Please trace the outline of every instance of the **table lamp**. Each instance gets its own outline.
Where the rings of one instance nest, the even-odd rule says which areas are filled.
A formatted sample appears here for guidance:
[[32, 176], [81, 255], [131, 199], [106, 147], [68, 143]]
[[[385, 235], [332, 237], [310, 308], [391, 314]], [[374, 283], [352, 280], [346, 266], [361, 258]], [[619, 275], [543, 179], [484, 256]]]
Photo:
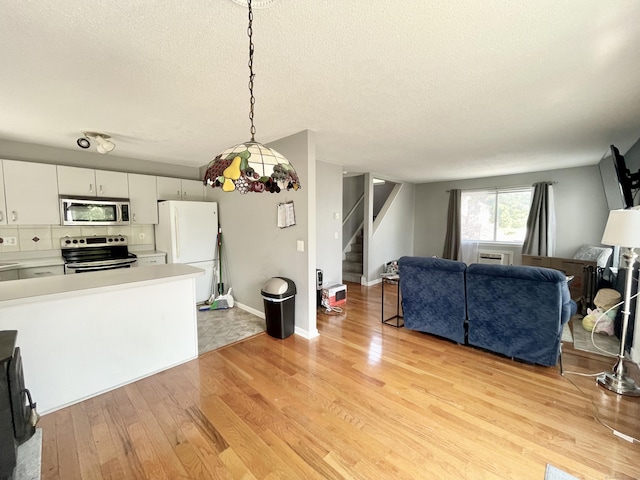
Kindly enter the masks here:
[[630, 310], [631, 290], [633, 278], [633, 268], [638, 255], [634, 249], [640, 246], [640, 210], [628, 209], [626, 210], [612, 210], [609, 215], [602, 239], [603, 244], [622, 247], [624, 250], [623, 257], [625, 261], [626, 274], [623, 297], [624, 301], [622, 312], [622, 327], [618, 359], [611, 372], [605, 373], [597, 377], [597, 383], [601, 386], [620, 395], [640, 396], [640, 390], [632, 379], [628, 377], [624, 364], [625, 347]]

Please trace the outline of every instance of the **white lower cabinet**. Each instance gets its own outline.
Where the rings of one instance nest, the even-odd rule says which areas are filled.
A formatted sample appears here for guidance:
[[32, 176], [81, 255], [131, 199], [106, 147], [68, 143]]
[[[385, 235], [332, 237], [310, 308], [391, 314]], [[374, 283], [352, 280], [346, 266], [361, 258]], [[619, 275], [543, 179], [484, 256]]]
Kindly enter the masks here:
[[162, 254], [158, 254], [142, 256], [138, 256], [137, 262], [139, 267], [166, 264], [166, 254]]
[[40, 278], [49, 276], [60, 275], [64, 274], [64, 265], [54, 265], [52, 266], [47, 266], [24, 268], [18, 270], [18, 277], [21, 279]]
[[16, 270], [2, 270], [4, 271], [0, 271], [0, 281], [18, 280], [19, 278], [18, 271]]

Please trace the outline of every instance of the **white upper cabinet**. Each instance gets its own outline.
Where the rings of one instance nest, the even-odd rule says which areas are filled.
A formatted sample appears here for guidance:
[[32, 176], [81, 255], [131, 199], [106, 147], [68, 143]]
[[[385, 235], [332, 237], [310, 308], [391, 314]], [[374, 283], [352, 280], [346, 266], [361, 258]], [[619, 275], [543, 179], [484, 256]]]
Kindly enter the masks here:
[[58, 182], [58, 190], [61, 195], [84, 196], [92, 196], [118, 198], [129, 198], [127, 173], [118, 172], [98, 170], [66, 166], [57, 166]]
[[128, 184], [128, 174], [123, 172], [96, 170], [95, 173], [97, 189], [97, 196], [101, 197], [120, 198], [129, 198], [130, 194]]
[[56, 165], [7, 160], [3, 160], [4, 183], [7, 213], [7, 224], [12, 225], [60, 225], [60, 220], [58, 193], [58, 187], [56, 179]]
[[160, 177], [156, 177], [157, 185], [157, 200], [182, 200], [181, 193], [181, 179], [168, 177], [162, 177], [158, 176]]
[[179, 200], [200, 201], [204, 201], [204, 187], [201, 181], [166, 177], [157, 177], [157, 200]]
[[132, 224], [158, 224], [157, 196], [156, 187], [156, 177], [150, 175], [132, 174], [128, 174], [129, 195], [131, 211], [130, 220]]
[[92, 169], [64, 166], [57, 166], [58, 188], [60, 195], [91, 196], [96, 196], [95, 175], [95, 171]]
[[3, 174], [2, 161], [0, 161], [0, 225], [7, 225], [7, 214], [5, 197], [4, 184], [4, 178]]
[[204, 186], [202, 181], [193, 180], [189, 180], [181, 179], [182, 193], [182, 200], [197, 201], [204, 201]]

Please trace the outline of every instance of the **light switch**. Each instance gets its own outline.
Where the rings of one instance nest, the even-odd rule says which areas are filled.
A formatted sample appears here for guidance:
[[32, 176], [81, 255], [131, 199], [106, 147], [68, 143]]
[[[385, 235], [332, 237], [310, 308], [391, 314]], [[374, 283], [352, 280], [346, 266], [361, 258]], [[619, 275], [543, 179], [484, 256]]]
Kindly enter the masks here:
[[302, 252], [304, 252], [304, 241], [302, 240], [297, 240], [297, 251]]
[[334, 238], [337, 239], [339, 238], [339, 234], [336, 230], [336, 232], [334, 232]]
[[340, 218], [340, 213], [338, 212], [334, 212], [334, 218], [335, 220], [339, 220]]

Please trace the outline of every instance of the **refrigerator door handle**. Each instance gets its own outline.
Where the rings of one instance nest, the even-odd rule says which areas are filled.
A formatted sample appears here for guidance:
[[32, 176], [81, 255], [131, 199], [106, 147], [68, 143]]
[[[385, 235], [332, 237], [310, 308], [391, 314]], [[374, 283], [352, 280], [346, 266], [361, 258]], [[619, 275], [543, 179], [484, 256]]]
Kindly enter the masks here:
[[176, 208], [175, 207], [174, 212], [175, 229], [176, 241], [175, 239], [176, 247], [176, 257], [179, 258], [180, 256], [180, 241], [179, 226], [179, 222], [178, 209]]

